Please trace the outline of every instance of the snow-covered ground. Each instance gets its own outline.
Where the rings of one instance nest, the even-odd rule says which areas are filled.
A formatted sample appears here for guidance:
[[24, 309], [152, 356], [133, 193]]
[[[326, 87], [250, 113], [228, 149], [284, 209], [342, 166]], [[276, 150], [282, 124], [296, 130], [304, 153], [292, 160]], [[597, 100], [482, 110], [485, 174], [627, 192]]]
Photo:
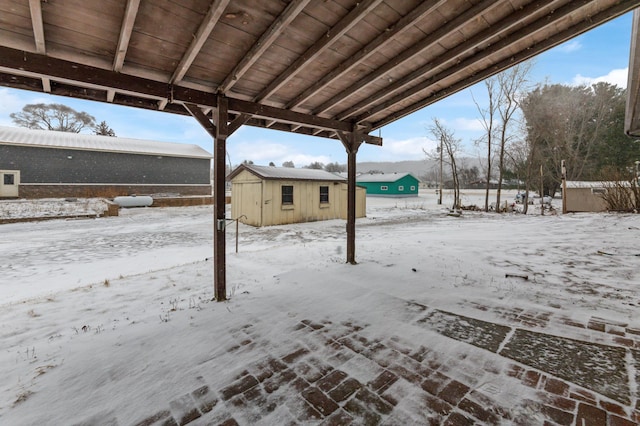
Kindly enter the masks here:
[[0, 201], [0, 220], [7, 219], [46, 218], [63, 216], [100, 215], [107, 209], [106, 201], [99, 199], [68, 198], [70, 199], [51, 199], [29, 200], [22, 199], [12, 200], [4, 200]]
[[[122, 209], [119, 216], [86, 220], [61, 220], [0, 225], [0, 425], [73, 424], [94, 418], [99, 425], [117, 417], [119, 424], [132, 424], [165, 407], [167, 403], [205, 383], [214, 388], [228, 382], [261, 353], [285, 353], [296, 346], [281, 330], [306, 318], [342, 323], [358, 322], [379, 336], [410, 341], [415, 338], [415, 328], [398, 321], [397, 307], [408, 302], [477, 317], [476, 306], [487, 305], [557, 312], [581, 322], [595, 315], [623, 322], [640, 330], [640, 215], [601, 214], [544, 214], [533, 208], [529, 215], [464, 212], [461, 217], [448, 216], [445, 208], [436, 204], [436, 195], [430, 191], [408, 199], [367, 198], [367, 217], [357, 221], [356, 265], [345, 264], [345, 222], [340, 220], [260, 228], [239, 225], [239, 251], [235, 254], [235, 226], [227, 227], [227, 288], [230, 300], [223, 303], [212, 302], [212, 207]], [[250, 325], [259, 339], [260, 350], [231, 355], [228, 351], [241, 329]], [[441, 353], [460, 351], [460, 343], [435, 334], [429, 344]], [[482, 205], [482, 191], [463, 193], [463, 203]], [[277, 424], [277, 412], [264, 424]], [[520, 397], [504, 392], [504, 401]], [[366, 380], [367, 371], [354, 371]], [[513, 191], [503, 196], [513, 201]]]

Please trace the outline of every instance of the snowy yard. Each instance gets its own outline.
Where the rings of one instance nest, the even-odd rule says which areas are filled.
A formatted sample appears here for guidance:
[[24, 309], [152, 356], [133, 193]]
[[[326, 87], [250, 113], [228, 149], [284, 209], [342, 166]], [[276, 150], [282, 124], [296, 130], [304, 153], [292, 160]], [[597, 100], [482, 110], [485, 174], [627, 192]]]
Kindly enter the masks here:
[[[260, 228], [239, 225], [239, 252], [235, 254], [235, 226], [227, 230], [227, 303], [212, 302], [212, 207], [121, 209], [120, 216], [87, 220], [62, 220], [0, 225], [0, 340], [0, 425], [63, 424], [154, 424], [171, 415], [178, 420], [197, 399], [193, 390], [215, 395], [215, 405], [198, 411], [193, 424], [216, 424], [231, 416], [240, 424], [316, 424], [299, 411], [309, 403], [317, 409], [310, 394], [263, 389], [265, 405], [237, 403], [240, 397], [224, 393], [238, 377], [253, 377], [252, 369], [269, 359], [283, 359], [303, 346], [307, 365], [334, 366], [361, 383], [372, 383], [386, 363], [355, 356], [338, 362], [336, 354], [299, 330], [308, 324], [310, 332], [344, 333], [360, 330], [358, 335], [389, 347], [414, 346], [429, 352], [419, 363], [445, 366], [437, 371], [464, 385], [469, 399], [488, 397], [506, 411], [498, 421], [480, 419], [479, 424], [511, 424], [524, 417], [532, 424], [543, 424], [549, 415], [530, 407], [545, 403], [538, 391], [515, 380], [512, 372], [521, 350], [510, 342], [540, 325], [514, 322], [513, 312], [545, 313], [544, 333], [614, 347], [616, 335], [570, 324], [588, 324], [600, 317], [607, 332], [618, 324], [625, 336], [640, 330], [640, 215], [597, 214], [490, 214], [465, 211], [461, 217], [449, 217], [432, 192], [410, 199], [367, 198], [367, 218], [357, 220], [356, 265], [345, 264], [345, 222], [340, 220]], [[627, 419], [637, 415], [639, 348], [622, 349], [622, 363], [606, 374], [628, 378], [629, 383], [613, 390], [605, 383], [595, 383], [595, 407], [617, 404]], [[392, 410], [377, 409], [377, 415], [384, 424], [425, 424], [430, 415], [420, 404], [409, 382], [401, 379], [379, 394], [396, 403]], [[506, 340], [495, 345], [447, 327], [454, 316], [504, 324]], [[565, 380], [569, 386], [585, 387], [589, 379], [566, 377], [566, 373], [532, 363], [527, 368]], [[464, 193], [463, 203], [481, 205], [482, 194]], [[583, 404], [575, 403], [564, 410], [579, 419]], [[450, 416], [470, 411], [449, 401]], [[347, 402], [334, 411], [357, 417]], [[594, 374], [605, 374], [607, 366], [593, 366]]]

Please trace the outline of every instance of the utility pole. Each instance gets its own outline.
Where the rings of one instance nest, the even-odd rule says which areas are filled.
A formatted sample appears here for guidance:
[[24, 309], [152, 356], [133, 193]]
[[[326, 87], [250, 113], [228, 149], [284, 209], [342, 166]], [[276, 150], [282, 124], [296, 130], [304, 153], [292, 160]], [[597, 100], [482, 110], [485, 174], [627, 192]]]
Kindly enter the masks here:
[[562, 185], [562, 213], [565, 214], [567, 213], [566, 194], [566, 169], [565, 160], [561, 160]]
[[543, 171], [543, 167], [541, 163], [540, 168], [540, 190], [541, 210], [541, 215], [544, 215], [544, 184]]
[[441, 135], [440, 141], [440, 145], [438, 149], [440, 154], [440, 173], [439, 192], [438, 205], [441, 205], [442, 203], [443, 180], [443, 138]]

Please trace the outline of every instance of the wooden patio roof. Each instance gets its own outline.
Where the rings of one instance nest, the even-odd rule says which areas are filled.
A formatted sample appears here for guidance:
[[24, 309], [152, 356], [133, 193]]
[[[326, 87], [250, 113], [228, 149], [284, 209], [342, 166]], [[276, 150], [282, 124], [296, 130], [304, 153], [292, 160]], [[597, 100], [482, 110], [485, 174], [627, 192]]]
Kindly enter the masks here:
[[339, 131], [362, 130], [367, 142], [380, 144], [380, 140], [365, 134], [386, 125], [639, 6], [640, 0], [311, 0], [0, 0], [0, 85], [172, 113], [189, 114], [182, 104], [197, 104], [205, 114], [217, 106], [218, 94], [229, 98], [230, 131], [244, 124], [337, 139]]

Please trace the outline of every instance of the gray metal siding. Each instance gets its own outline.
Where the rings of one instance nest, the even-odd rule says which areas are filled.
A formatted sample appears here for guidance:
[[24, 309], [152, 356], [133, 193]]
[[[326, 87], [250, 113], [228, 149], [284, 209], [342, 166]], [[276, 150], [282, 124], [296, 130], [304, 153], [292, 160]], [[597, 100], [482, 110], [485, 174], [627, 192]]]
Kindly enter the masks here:
[[21, 170], [21, 183], [82, 183], [143, 184], [210, 184], [210, 160], [206, 159], [118, 153], [80, 150], [0, 145], [0, 169]]

